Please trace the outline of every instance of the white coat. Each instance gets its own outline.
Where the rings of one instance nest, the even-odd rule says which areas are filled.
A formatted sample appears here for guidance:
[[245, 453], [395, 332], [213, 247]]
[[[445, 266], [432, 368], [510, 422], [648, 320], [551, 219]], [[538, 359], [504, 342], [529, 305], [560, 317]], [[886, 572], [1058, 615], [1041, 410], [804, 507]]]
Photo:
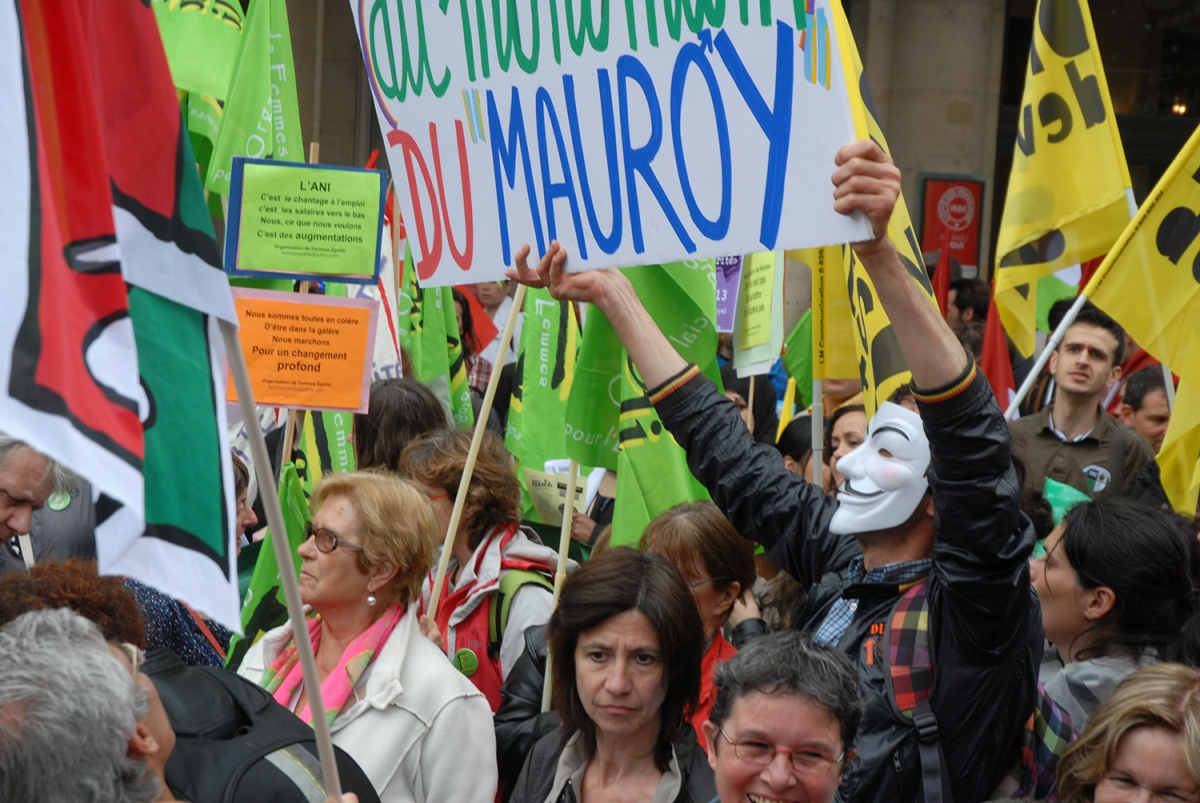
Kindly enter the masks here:
[[[494, 803], [497, 785], [496, 748], [491, 710], [485, 697], [449, 661], [445, 654], [420, 633], [415, 607], [411, 605], [355, 689], [355, 700], [331, 725], [333, 743], [347, 752], [367, 775], [383, 803]], [[257, 683], [291, 637], [290, 623], [266, 633], [247, 653], [238, 674]]]

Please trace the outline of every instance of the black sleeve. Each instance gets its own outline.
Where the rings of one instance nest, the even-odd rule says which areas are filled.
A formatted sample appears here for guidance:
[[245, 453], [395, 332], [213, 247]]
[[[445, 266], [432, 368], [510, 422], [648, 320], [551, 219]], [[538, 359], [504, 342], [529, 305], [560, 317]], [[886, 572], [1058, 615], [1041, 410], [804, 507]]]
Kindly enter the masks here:
[[941, 599], [939, 621], [960, 652], [982, 662], [1009, 652], [1027, 639], [1031, 600], [1028, 562], [1035, 540], [1032, 525], [1020, 510], [1020, 490], [1012, 460], [1009, 431], [987, 379], [971, 364], [957, 380], [933, 391], [914, 390], [930, 445], [931, 461], [929, 477], [935, 511], [934, 576]]
[[836, 500], [785, 467], [782, 457], [774, 447], [756, 443], [732, 402], [717, 391], [716, 386], [693, 366], [648, 393], [664, 425], [687, 454], [688, 466], [735, 528], [744, 536], [765, 546], [767, 557], [808, 589], [828, 572], [841, 570], [860, 549], [852, 537], [831, 534], [827, 528], [837, 505]]
[[498, 768], [500, 782], [510, 784], [515, 782], [528, 755], [536, 742], [548, 733], [558, 728], [561, 719], [553, 710], [542, 714], [541, 707], [546, 659], [546, 625], [529, 627], [525, 633], [525, 650], [510, 672], [501, 689], [501, 704], [494, 716]]
[[767, 633], [765, 620], [761, 618], [750, 618], [733, 627], [730, 632], [730, 644], [739, 651], [751, 640]]

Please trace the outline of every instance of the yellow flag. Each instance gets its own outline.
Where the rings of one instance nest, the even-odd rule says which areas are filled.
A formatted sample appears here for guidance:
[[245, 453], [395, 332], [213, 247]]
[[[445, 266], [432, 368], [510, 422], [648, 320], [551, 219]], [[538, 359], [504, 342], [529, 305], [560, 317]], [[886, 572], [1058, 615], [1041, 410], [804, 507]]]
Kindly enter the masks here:
[[1029, 356], [1034, 350], [1038, 279], [1059, 270], [1106, 254], [1129, 221], [1133, 210], [1131, 183], [1088, 7], [1087, 0], [1038, 0], [1011, 173], [996, 247], [997, 263], [995, 298], [1006, 331], [1023, 354]]
[[1093, 302], [1118, 321], [1142, 347], [1194, 387], [1200, 388], [1200, 128], [1196, 129], [1099, 268], [1084, 292]]
[[[878, 298], [872, 281], [849, 247], [843, 247], [843, 264], [855, 333], [853, 340], [858, 357], [859, 373], [864, 385], [864, 401], [868, 417], [872, 416], [879, 405], [901, 386], [912, 380], [894, 331]], [[890, 151], [877, 118], [854, 39], [840, 3], [832, 3], [840, 47], [842, 62], [857, 137], [874, 139], [889, 156]], [[902, 194], [898, 199], [888, 226], [888, 235], [905, 267], [926, 296], [930, 304], [936, 306], [932, 288], [904, 199]]]
[[1200, 482], [1200, 392], [1181, 379], [1177, 390], [1170, 423], [1157, 459], [1160, 469], [1162, 485], [1173, 508], [1179, 513], [1190, 516], [1195, 516]]
[[1171, 422], [1158, 458], [1163, 485], [1174, 508], [1189, 515], [1195, 513], [1200, 471], [1196, 461], [1200, 452], [1200, 335], [1200, 128], [1196, 129], [1110, 252], [1083, 293], [1098, 306], [1117, 320], [1141, 346], [1181, 377]]
[[809, 267], [812, 278], [812, 378], [819, 381], [828, 378], [846, 379], [860, 376], [859, 363], [855, 345], [854, 324], [848, 296], [844, 289], [844, 270], [842, 266], [842, 246], [789, 250], [786, 257]]

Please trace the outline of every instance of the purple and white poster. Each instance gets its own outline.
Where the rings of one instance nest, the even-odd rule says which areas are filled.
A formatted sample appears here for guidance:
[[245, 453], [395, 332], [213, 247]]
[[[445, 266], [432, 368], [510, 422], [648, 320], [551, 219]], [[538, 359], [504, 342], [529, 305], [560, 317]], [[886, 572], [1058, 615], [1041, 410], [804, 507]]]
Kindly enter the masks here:
[[734, 329], [735, 310], [739, 291], [742, 262], [742, 256], [716, 257], [716, 290], [717, 332], [722, 333], [732, 333]]

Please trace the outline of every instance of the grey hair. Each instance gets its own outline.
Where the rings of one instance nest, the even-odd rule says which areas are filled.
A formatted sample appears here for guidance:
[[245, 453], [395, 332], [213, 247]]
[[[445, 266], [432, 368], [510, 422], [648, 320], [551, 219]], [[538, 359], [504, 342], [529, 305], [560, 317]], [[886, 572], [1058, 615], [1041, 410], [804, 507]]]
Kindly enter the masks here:
[[110, 652], [97, 625], [68, 609], [28, 611], [0, 629], [0, 800], [27, 803], [149, 803], [157, 798], [161, 784], [145, 760], [128, 755], [129, 739], [148, 712], [147, 696], [135, 683], [128, 668]]
[[[53, 483], [51, 492], [72, 494], [76, 492], [79, 484], [79, 480], [76, 474], [58, 462], [43, 455], [47, 459]], [[15, 450], [21, 447], [34, 449], [26, 443], [0, 432], [0, 466], [4, 465]]]
[[716, 700], [708, 718], [718, 727], [724, 724], [737, 700], [752, 692], [799, 695], [828, 710], [839, 723], [840, 733], [846, 752], [853, 747], [863, 710], [859, 676], [849, 657], [841, 651], [815, 644], [810, 637], [795, 631], [784, 631], [756, 638], [744, 646], [733, 658], [717, 667], [715, 673]]

